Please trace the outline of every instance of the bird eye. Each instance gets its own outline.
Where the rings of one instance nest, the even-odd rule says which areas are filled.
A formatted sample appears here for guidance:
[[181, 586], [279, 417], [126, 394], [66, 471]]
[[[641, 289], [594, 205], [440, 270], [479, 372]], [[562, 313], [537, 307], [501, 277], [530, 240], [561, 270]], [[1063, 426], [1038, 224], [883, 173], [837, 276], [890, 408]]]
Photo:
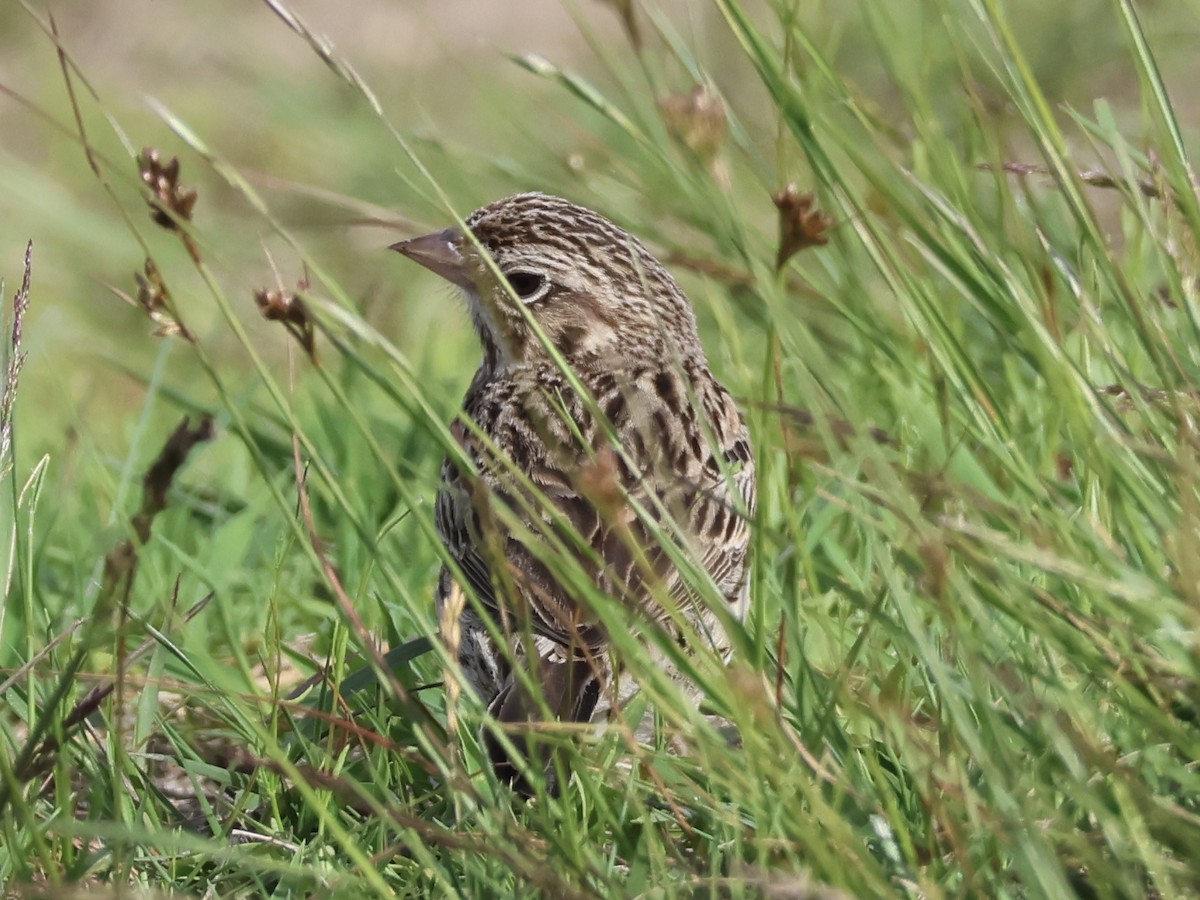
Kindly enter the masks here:
[[522, 271], [510, 272], [506, 277], [516, 296], [525, 302], [529, 302], [536, 298], [542, 291], [546, 283], [545, 277], [540, 274]]

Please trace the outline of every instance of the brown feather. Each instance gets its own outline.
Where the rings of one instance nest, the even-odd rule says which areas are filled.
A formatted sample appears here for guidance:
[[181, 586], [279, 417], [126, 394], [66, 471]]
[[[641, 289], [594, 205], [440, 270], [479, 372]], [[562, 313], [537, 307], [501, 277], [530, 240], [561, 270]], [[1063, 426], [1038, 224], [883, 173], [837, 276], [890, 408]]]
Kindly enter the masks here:
[[[503, 724], [537, 722], [547, 710], [562, 721], [588, 721], [606, 716], [626, 698], [628, 678], [617, 679], [602, 624], [542, 560], [539, 544], [576, 546], [558, 520], [585, 541], [589, 552], [572, 554], [591, 580], [645, 618], [645, 628], [669, 628], [679, 614], [722, 655], [730, 652], [721, 617], [697, 596], [653, 534], [656, 527], [668, 535], [710, 575], [735, 618], [746, 614], [749, 524], [756, 502], [754, 463], [745, 422], [733, 401], [709, 370], [689, 302], [672, 278], [636, 238], [590, 210], [542, 194], [519, 194], [483, 208], [466, 220], [474, 240], [451, 229], [395, 247], [463, 286], [485, 355], [466, 395], [454, 432], [474, 466], [465, 472], [447, 458], [436, 508], [437, 530], [483, 608], [505, 634], [505, 646], [495, 646], [474, 609], [463, 611], [459, 659], [482, 699]], [[591, 401], [578, 393], [526, 320], [529, 315], [569, 366]], [[515, 767], [494, 740], [488, 743], [498, 772], [520, 786]], [[512, 667], [529, 667], [541, 697], [531, 697]], [[445, 603], [449, 577], [442, 575], [438, 609]], [[508, 515], [524, 524], [518, 532], [504, 525]], [[493, 265], [509, 280], [512, 290], [495, 278]]]

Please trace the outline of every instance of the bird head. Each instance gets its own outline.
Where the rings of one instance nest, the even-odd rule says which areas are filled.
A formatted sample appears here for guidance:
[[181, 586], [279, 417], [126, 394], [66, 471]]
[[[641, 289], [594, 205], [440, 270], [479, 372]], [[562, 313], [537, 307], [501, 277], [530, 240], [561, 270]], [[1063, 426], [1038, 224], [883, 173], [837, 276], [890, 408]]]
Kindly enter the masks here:
[[567, 361], [576, 364], [592, 359], [609, 363], [703, 358], [691, 305], [672, 277], [635, 237], [598, 214], [561, 198], [526, 192], [499, 200], [472, 213], [465, 223], [472, 236], [454, 227], [391, 245], [394, 249], [463, 289], [487, 360], [497, 367], [543, 362], [549, 355], [529, 323], [535, 321], [547, 339]]

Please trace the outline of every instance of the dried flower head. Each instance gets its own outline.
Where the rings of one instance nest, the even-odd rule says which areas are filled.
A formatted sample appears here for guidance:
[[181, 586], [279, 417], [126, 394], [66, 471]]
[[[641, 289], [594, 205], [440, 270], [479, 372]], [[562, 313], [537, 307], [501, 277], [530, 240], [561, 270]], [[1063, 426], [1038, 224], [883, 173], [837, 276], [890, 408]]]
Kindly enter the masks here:
[[789, 183], [783, 190], [773, 195], [772, 199], [779, 212], [779, 241], [775, 268], [779, 271], [793, 255], [804, 249], [815, 246], [822, 246], [828, 243], [827, 232], [834, 220], [820, 211], [816, 206], [815, 196], [811, 193], [800, 194], [795, 183]]
[[12, 305], [13, 313], [10, 343], [5, 353], [0, 353], [0, 359], [6, 360], [3, 373], [3, 380], [0, 384], [0, 481], [4, 478], [11, 464], [9, 457], [12, 444], [13, 410], [21, 369], [26, 357], [22, 344], [23, 323], [29, 304], [33, 243], [28, 241], [24, 258], [24, 271], [21, 286], [14, 295]]
[[144, 274], [134, 272], [137, 289], [135, 297], [136, 303], [147, 315], [156, 326], [153, 334], [158, 337], [178, 336], [194, 344], [195, 338], [177, 317], [170, 304], [170, 293], [160, 272], [151, 258], [146, 258], [144, 266]]
[[303, 301], [296, 293], [280, 289], [274, 290], [261, 288], [254, 291], [254, 298], [261, 314], [267, 320], [281, 322], [287, 331], [292, 334], [301, 345], [314, 364], [318, 362], [315, 349], [315, 324]]
[[138, 158], [139, 171], [143, 180], [150, 189], [149, 203], [152, 217], [156, 224], [168, 230], [178, 230], [178, 221], [190, 221], [198, 193], [193, 189], [186, 188], [179, 183], [180, 164], [175, 156], [164, 164], [157, 149], [144, 147]]
[[690, 93], [669, 96], [659, 102], [659, 109], [671, 134], [691, 150], [707, 165], [712, 164], [728, 132], [728, 120], [724, 104], [720, 97], [706, 85], [696, 85]]

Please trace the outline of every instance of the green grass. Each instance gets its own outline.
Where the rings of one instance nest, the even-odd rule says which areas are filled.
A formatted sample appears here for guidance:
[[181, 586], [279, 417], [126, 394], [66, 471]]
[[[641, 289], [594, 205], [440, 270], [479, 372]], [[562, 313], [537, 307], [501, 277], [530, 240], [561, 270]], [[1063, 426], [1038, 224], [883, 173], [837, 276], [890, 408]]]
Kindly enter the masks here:
[[[211, 91], [173, 64], [166, 29], [155, 67], [94, 72], [67, 13], [57, 23], [98, 178], [88, 164], [42, 9], [0, 13], [27, 52], [6, 72], [0, 234], [7, 338], [25, 238], [35, 244], [11, 457], [0, 459], [0, 682], [0, 882], [19, 892], [41, 885], [221, 896], [355, 895], [1172, 897], [1200, 894], [1200, 654], [1200, 467], [1197, 436], [1200, 205], [1191, 161], [1196, 4], [1055, 6], [1012, 1], [776, 7], [721, 0], [689, 19], [639, 7], [640, 52], [606, 9], [572, 7], [586, 55], [534, 58], [510, 35], [503, 53], [388, 78], [396, 60], [314, 55], [315, 37], [261, 10], [194, 29], [236, 67], [211, 71]], [[553, 190], [599, 210], [645, 238], [678, 275], [695, 303], [713, 367], [749, 413], [760, 475], [751, 614], [731, 668], [686, 661], [742, 740], [735, 749], [651, 670], [637, 640], [617, 641], [660, 712], [664, 743], [635, 748], [617, 727], [602, 736], [554, 728], [543, 737], [575, 775], [562, 797], [520, 802], [488, 774], [478, 743], [487, 718], [465, 695], [450, 712], [431, 596], [442, 552], [431, 525], [439, 462], [477, 351], [465, 317], [442, 288], [381, 248], [397, 236], [447, 224], [481, 203], [523, 189]], [[194, 220], [170, 231], [151, 222], [135, 158], [145, 144], [182, 160], [181, 182], [199, 192]], [[826, 244], [801, 251], [777, 274], [774, 193], [792, 180], [834, 219]], [[700, 82], [724, 97], [729, 128], [715, 151], [674, 136], [659, 104]], [[103, 286], [129, 294], [151, 256], [194, 343], [149, 336], [155, 326]], [[217, 433], [192, 447], [159, 506], [142, 481], [182, 417], [205, 415]], [[259, 317], [253, 291], [297, 287], [315, 326], [316, 362], [280, 324]], [[615, 635], [629, 635], [629, 614], [577, 583]], [[439, 121], [433, 85], [464, 98]], [[666, 751], [675, 732], [688, 734], [688, 754]]]

